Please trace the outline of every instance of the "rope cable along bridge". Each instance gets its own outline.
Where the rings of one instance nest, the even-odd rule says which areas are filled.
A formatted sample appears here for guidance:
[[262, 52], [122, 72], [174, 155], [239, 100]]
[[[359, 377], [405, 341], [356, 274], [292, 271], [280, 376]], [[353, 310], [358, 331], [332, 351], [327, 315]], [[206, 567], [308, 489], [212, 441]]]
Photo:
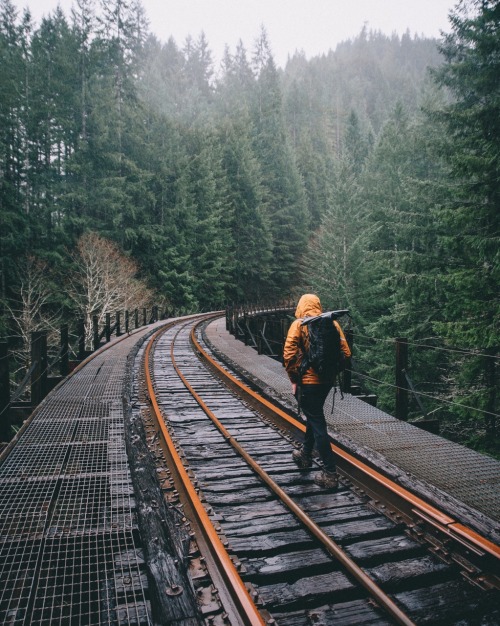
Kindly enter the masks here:
[[336, 445], [342, 488], [332, 493], [313, 484], [311, 470], [297, 470], [290, 454], [303, 435], [304, 425], [262, 395], [206, 348], [202, 321], [212, 316], [196, 316], [153, 325], [114, 342], [94, 355], [44, 400], [0, 460], [0, 622], [7, 624], [244, 624], [427, 624], [500, 623], [498, 567], [500, 552], [498, 545], [413, 494]]

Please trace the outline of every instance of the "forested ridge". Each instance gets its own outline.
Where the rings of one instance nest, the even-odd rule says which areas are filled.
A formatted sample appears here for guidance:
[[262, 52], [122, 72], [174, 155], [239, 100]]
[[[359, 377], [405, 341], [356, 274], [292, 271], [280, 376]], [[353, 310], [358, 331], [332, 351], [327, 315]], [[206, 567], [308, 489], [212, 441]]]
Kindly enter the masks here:
[[459, 3], [450, 20], [450, 33], [438, 41], [406, 33], [402, 36], [366, 31], [315, 59], [296, 52], [282, 69], [276, 66], [264, 27], [248, 50], [241, 41], [235, 50], [226, 49], [220, 67], [215, 66], [209, 43], [203, 33], [182, 42], [157, 40], [139, 1], [110, 0], [93, 9], [90, 0], [76, 0], [70, 17], [58, 10], [35, 25], [28, 12], [19, 14], [9, 0], [0, 0], [0, 59], [2, 75], [0, 98], [0, 332], [14, 338], [76, 315], [88, 319], [113, 307], [131, 308], [159, 302], [179, 312], [222, 308], [229, 302], [284, 299], [310, 289], [318, 292], [326, 308], [349, 307], [355, 324], [356, 366], [367, 387], [378, 391], [382, 408], [392, 409], [393, 337], [407, 337], [413, 346], [409, 371], [431, 412], [435, 410], [453, 437], [494, 451], [498, 410], [499, 282], [499, 142], [500, 9], [495, 2], [472, 0]]

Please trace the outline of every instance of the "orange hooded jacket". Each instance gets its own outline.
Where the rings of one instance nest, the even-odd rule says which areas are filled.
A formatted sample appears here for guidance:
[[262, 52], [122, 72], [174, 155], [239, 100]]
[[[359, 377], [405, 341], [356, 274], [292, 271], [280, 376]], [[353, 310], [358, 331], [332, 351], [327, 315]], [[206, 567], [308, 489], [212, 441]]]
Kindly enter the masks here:
[[[327, 383], [329, 381], [323, 381], [315, 371], [311, 368], [307, 370], [300, 381], [298, 372], [303, 356], [302, 346], [308, 346], [308, 333], [307, 326], [302, 328], [302, 320], [306, 317], [311, 317], [319, 315], [323, 312], [319, 298], [313, 294], [304, 294], [299, 301], [295, 313], [296, 320], [291, 325], [286, 338], [283, 355], [285, 368], [292, 383], [313, 384]], [[333, 321], [340, 335], [341, 341], [341, 349], [347, 359], [351, 356], [351, 352], [342, 330], [337, 321]]]

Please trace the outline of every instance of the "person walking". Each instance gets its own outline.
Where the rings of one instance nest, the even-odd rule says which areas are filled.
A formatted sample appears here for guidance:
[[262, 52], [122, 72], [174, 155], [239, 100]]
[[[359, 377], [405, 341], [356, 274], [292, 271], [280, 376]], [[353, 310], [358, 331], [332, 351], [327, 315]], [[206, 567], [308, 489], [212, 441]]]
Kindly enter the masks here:
[[[338, 487], [335, 456], [331, 449], [324, 412], [324, 404], [333, 385], [333, 381], [322, 379], [311, 366], [301, 377], [299, 372], [301, 364], [308, 346], [308, 330], [307, 325], [302, 325], [304, 318], [314, 317], [322, 314], [322, 309], [319, 297], [314, 294], [304, 294], [299, 300], [295, 313], [296, 318], [291, 325], [286, 338], [283, 355], [285, 368], [292, 384], [292, 391], [296, 398], [300, 392], [300, 401], [303, 412], [306, 418], [306, 432], [303, 446], [293, 452], [292, 457], [296, 464], [303, 469], [312, 467], [312, 452], [315, 445], [323, 464], [323, 470], [313, 476], [313, 481], [321, 487], [334, 489]], [[337, 321], [332, 320], [340, 335], [340, 348], [346, 358], [351, 357], [351, 352], [342, 330]]]

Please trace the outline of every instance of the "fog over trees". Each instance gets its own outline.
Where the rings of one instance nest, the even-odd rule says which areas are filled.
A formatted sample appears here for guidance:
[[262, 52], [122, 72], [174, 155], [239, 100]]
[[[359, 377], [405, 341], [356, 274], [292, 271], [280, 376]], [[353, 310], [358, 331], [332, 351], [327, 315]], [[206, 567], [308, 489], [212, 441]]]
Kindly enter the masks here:
[[[183, 41], [160, 42], [148, 29], [139, 1], [106, 0], [96, 14], [89, 0], [76, 0], [71, 16], [58, 10], [35, 26], [28, 13], [18, 14], [9, 0], [0, 0], [0, 278], [0, 335], [18, 334], [26, 263], [32, 268], [39, 305], [36, 321], [104, 313], [104, 295], [86, 303], [85, 264], [94, 262], [89, 253], [108, 252], [131, 295], [112, 293], [117, 305], [138, 306], [158, 298], [179, 312], [222, 308], [229, 302], [284, 299], [314, 289], [327, 307], [350, 308], [358, 336], [358, 371], [382, 382], [392, 380], [392, 337], [404, 336], [416, 344], [464, 351], [414, 349], [410, 371], [422, 391], [440, 397], [439, 414], [450, 422], [451, 436], [469, 436], [479, 421], [488, 437], [494, 437], [494, 414], [498, 414], [499, 278], [500, 7], [495, 1], [460, 1], [451, 20], [450, 34], [440, 41], [411, 35], [391, 36], [365, 29], [327, 54], [309, 59], [297, 52], [282, 70], [277, 68], [265, 28], [250, 48], [226, 49], [220, 68], [214, 66], [209, 42], [203, 34]], [[391, 411], [392, 390], [374, 384], [382, 405]]]

